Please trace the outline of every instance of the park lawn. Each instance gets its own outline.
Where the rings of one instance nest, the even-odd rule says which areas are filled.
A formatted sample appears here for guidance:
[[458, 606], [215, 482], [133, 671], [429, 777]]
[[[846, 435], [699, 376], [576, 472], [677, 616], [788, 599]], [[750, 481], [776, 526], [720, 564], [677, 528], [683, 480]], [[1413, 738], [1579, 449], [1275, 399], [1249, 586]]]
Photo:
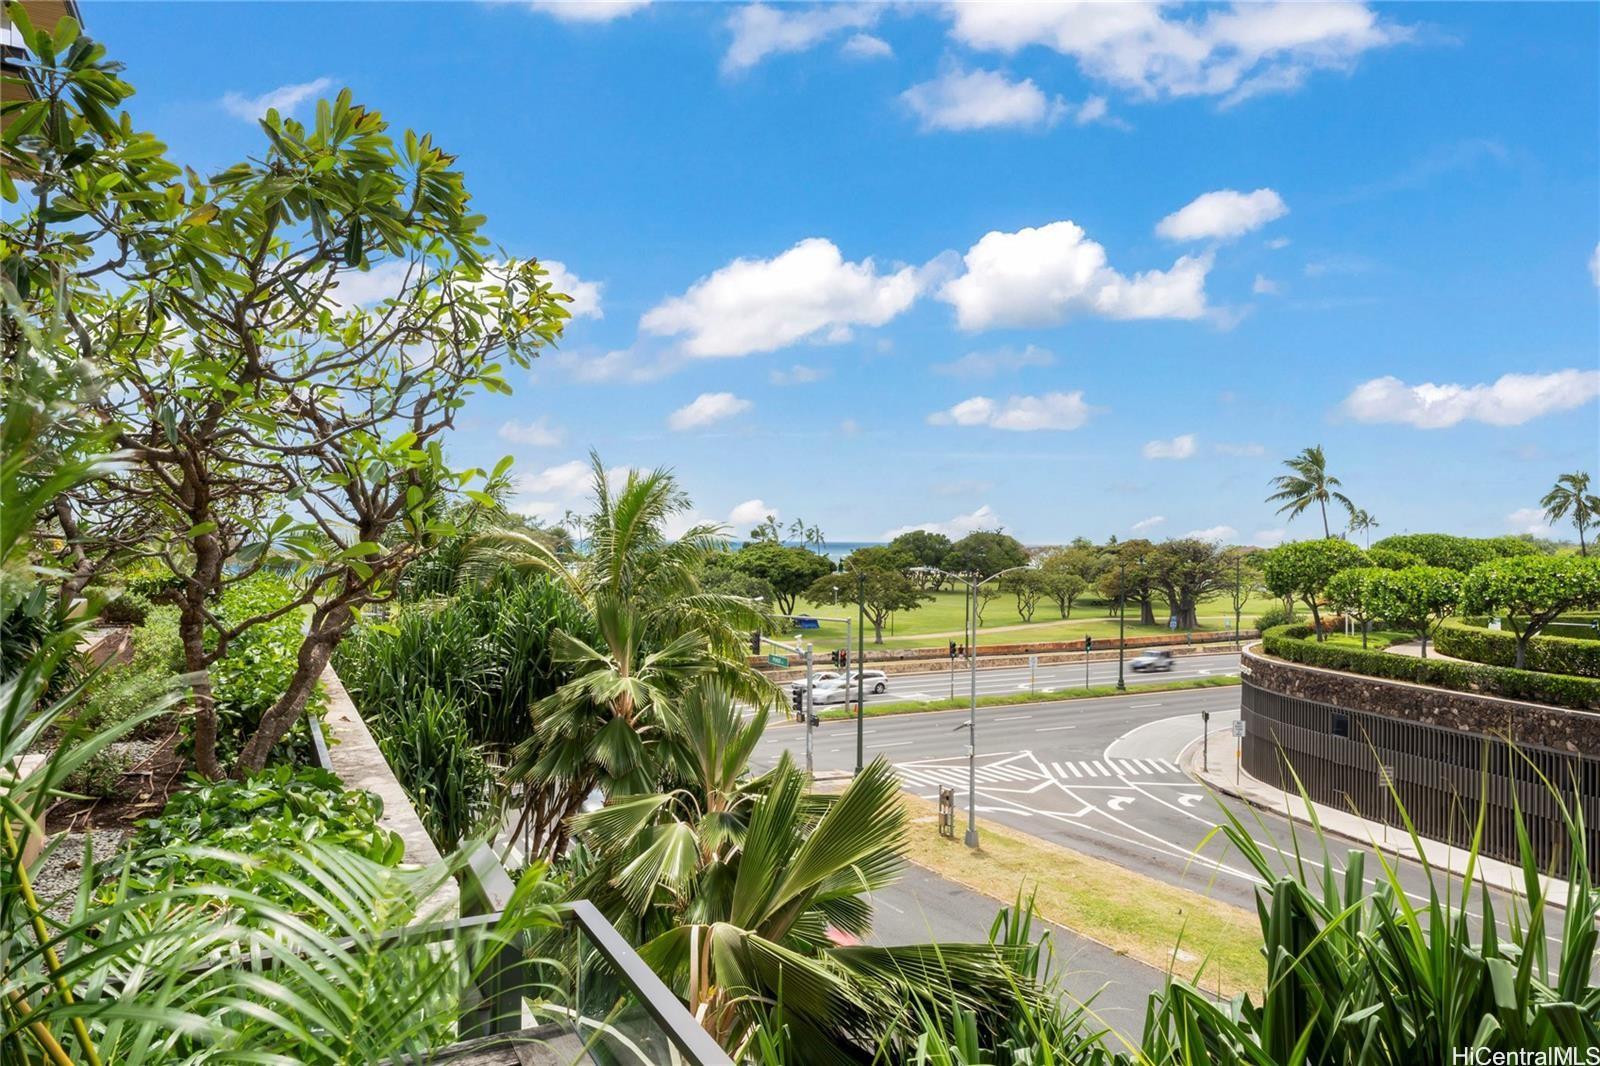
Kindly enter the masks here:
[[1032, 894], [1038, 917], [1090, 937], [1119, 952], [1228, 997], [1241, 993], [1259, 994], [1266, 977], [1258, 915], [990, 821], [980, 826], [980, 848], [969, 849], [959, 840], [938, 836], [935, 805], [908, 795], [903, 798], [912, 820], [906, 855], [911, 862], [1006, 905]]
[[[1053, 602], [1041, 601], [1031, 623], [1025, 623], [1017, 611], [1014, 596], [1003, 595], [991, 601], [984, 612], [978, 643], [984, 645], [1078, 639], [1087, 634], [1098, 638], [1116, 636], [1119, 620], [1102, 604], [1075, 606], [1070, 619], [1062, 620]], [[949, 640], [961, 641], [966, 603], [963, 591], [947, 589], [934, 594], [935, 598], [912, 611], [897, 612], [885, 628], [884, 645], [900, 647], [934, 645]], [[1204, 602], [1199, 611], [1202, 632], [1233, 627], [1232, 601], [1225, 597]], [[856, 613], [848, 604], [817, 604], [802, 600], [797, 602], [795, 612], [821, 619], [850, 617], [853, 628]], [[818, 629], [806, 631], [807, 637], [822, 647], [843, 646], [844, 624], [824, 621]], [[1158, 598], [1156, 610], [1160, 625], [1138, 626], [1136, 609], [1127, 624], [1128, 636], [1168, 635], [1164, 620], [1164, 608]], [[1280, 601], [1271, 597], [1254, 597], [1244, 605], [1240, 621], [1248, 629], [1256, 615]], [[869, 622], [866, 639], [871, 646], [874, 636]], [[852, 631], [852, 644], [860, 637]]]
[[[1367, 638], [1367, 650], [1381, 650], [1391, 645], [1416, 639], [1416, 634], [1405, 631], [1371, 630]], [[1343, 633], [1327, 633], [1324, 643], [1337, 646], [1362, 649], [1362, 638], [1359, 632], [1353, 635], [1347, 635]]]

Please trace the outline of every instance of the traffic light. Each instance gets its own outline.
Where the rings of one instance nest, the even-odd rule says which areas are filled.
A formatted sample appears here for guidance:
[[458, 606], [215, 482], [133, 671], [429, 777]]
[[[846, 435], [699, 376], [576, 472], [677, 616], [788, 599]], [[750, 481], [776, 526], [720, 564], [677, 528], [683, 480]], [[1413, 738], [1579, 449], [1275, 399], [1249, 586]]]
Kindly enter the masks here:
[[792, 704], [795, 720], [803, 722], [805, 718], [804, 705], [804, 689], [796, 688], [792, 690]]
[[949, 657], [954, 660], [957, 656], [957, 645], [955, 641], [951, 640], [949, 643]]
[[761, 655], [761, 633], [758, 631], [753, 631], [750, 635], [750, 646], [752, 655]]
[[849, 653], [847, 649], [839, 651], [839, 665], [842, 667], [848, 667], [849, 663]]
[[1092, 636], [1085, 636], [1084, 649], [1086, 653], [1092, 650], [1093, 644], [1093, 640]]
[[838, 667], [840, 664], [840, 652], [838, 649], [834, 649], [831, 653], [831, 662], [833, 666]]

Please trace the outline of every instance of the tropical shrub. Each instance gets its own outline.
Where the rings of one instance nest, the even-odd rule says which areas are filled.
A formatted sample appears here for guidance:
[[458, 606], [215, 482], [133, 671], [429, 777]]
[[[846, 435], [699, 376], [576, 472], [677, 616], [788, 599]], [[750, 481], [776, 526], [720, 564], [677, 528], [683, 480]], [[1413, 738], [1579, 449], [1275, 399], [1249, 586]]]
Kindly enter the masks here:
[[144, 623], [131, 631], [132, 657], [127, 664], [102, 669], [91, 678], [84, 692], [82, 706], [76, 715], [80, 724], [89, 728], [101, 728], [130, 719], [175, 690], [182, 657], [177, 628], [176, 608], [156, 606], [149, 609]]
[[[246, 629], [229, 643], [223, 656], [209, 669], [218, 723], [217, 749], [229, 759], [256, 730], [263, 715], [279, 700], [297, 669], [302, 638], [302, 613], [298, 608]], [[279, 610], [293, 603], [297, 595], [288, 580], [264, 571], [227, 589], [216, 613], [224, 625]], [[306, 742], [305, 724], [300, 721], [287, 734], [277, 750], [281, 754], [292, 752]], [[308, 711], [319, 717], [326, 708], [326, 694], [319, 684], [305, 704]]]
[[[1454, 619], [1442, 623], [1435, 635], [1435, 647], [1443, 654], [1493, 666], [1513, 667], [1516, 659], [1516, 639], [1513, 633], [1487, 629], [1480, 620]], [[1532, 671], [1600, 678], [1600, 640], [1541, 635], [1530, 639], [1527, 643], [1525, 668]]]
[[1309, 625], [1280, 626], [1263, 634], [1263, 649], [1270, 655], [1303, 664], [1369, 676], [1430, 685], [1455, 690], [1580, 709], [1600, 709], [1600, 680], [1432, 659], [1423, 659], [1380, 651], [1313, 642]]
[[152, 605], [150, 599], [139, 593], [125, 590], [106, 603], [99, 612], [98, 621], [105, 625], [139, 626], [144, 624], [148, 612]]
[[1393, 570], [1397, 570], [1416, 565], [1426, 565], [1426, 560], [1420, 555], [1413, 552], [1392, 548], [1374, 546], [1366, 550], [1368, 562], [1373, 566]]
[[1396, 570], [1376, 569], [1364, 584], [1362, 602], [1370, 618], [1382, 618], [1391, 628], [1405, 629], [1419, 637], [1421, 656], [1426, 657], [1428, 639], [1441, 621], [1455, 611], [1461, 599], [1462, 574], [1444, 567], [1414, 566]]
[[[245, 889], [310, 919], [302, 898], [278, 876], [295, 870], [310, 840], [322, 847], [337, 847], [381, 866], [394, 867], [404, 858], [404, 844], [398, 835], [378, 825], [383, 803], [375, 796], [362, 790], [347, 790], [334, 774], [317, 768], [299, 768], [276, 766], [242, 781], [213, 782], [192, 774], [187, 787], [173, 794], [162, 814], [139, 825], [125, 872], [135, 889], [154, 892], [175, 886], [228, 885]], [[248, 855], [251, 860], [241, 866], [233, 855]], [[214, 905], [225, 909], [227, 902], [219, 898]]]
[[1297, 620], [1292, 608], [1280, 603], [1274, 603], [1262, 611], [1254, 620], [1254, 625], [1258, 632], [1264, 632], [1268, 629], [1292, 623]]
[[1446, 567], [1465, 573], [1477, 565], [1506, 555], [1506, 545], [1500, 543], [1500, 538], [1486, 539], [1472, 538], [1440, 533], [1393, 534], [1372, 544], [1373, 549], [1401, 551], [1417, 557], [1426, 565]]
[[1273, 595], [1295, 598], [1306, 604], [1311, 613], [1314, 627], [1320, 640], [1323, 630], [1320, 608], [1329, 580], [1339, 571], [1365, 565], [1366, 557], [1360, 548], [1342, 540], [1324, 539], [1283, 544], [1264, 553], [1263, 578], [1266, 587]]
[[433, 842], [444, 854], [454, 850], [481, 822], [491, 807], [491, 792], [496, 781], [481, 744], [475, 739], [460, 701], [437, 690], [426, 690], [420, 703], [402, 715], [385, 717], [382, 727], [374, 731], [386, 761], [406, 790]]

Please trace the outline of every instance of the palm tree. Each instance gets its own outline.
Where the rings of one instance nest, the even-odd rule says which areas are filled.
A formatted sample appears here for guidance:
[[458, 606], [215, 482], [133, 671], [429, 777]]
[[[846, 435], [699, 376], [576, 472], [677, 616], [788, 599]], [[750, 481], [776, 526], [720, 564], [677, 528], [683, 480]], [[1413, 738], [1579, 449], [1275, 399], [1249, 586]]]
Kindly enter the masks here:
[[586, 866], [568, 894], [589, 899], [640, 943], [639, 954], [679, 993], [713, 1036], [731, 1050], [742, 1045], [756, 1025], [774, 1032], [787, 1028], [809, 1052], [804, 1061], [863, 1061], [919, 1007], [943, 1017], [954, 1007], [997, 1020], [1019, 995], [1006, 951], [989, 944], [938, 944], [888, 948], [836, 945], [837, 933], [864, 937], [871, 927], [871, 894], [896, 880], [908, 824], [893, 769], [881, 758], [868, 765], [838, 796], [808, 793], [806, 777], [785, 753], [773, 771], [752, 777], [747, 763], [765, 728], [763, 716], [743, 717], [727, 690], [711, 681], [697, 685], [679, 700], [677, 734], [660, 749], [671, 769], [661, 791], [620, 798], [573, 821]]
[[743, 597], [704, 591], [698, 581], [706, 560], [722, 546], [723, 527], [699, 523], [674, 539], [664, 533], [668, 523], [691, 506], [672, 474], [664, 469], [628, 472], [617, 486], [597, 455], [591, 455], [595, 510], [586, 521], [587, 551], [575, 559], [561, 559], [538, 538], [513, 530], [482, 536], [477, 553], [478, 576], [509, 568], [545, 572], [561, 580], [586, 617], [583, 632], [556, 630], [551, 654], [570, 679], [533, 708], [533, 733], [519, 748], [508, 778], [529, 785], [522, 822], [533, 822], [528, 858], [556, 858], [568, 840], [568, 820], [596, 788], [608, 798], [655, 790], [661, 764], [653, 751], [678, 728], [676, 705], [683, 692], [700, 680], [713, 678], [737, 698], [763, 711], [781, 705], [778, 689], [747, 662], [748, 632], [763, 628], [771, 619], [759, 604]]
[[1350, 513], [1347, 532], [1352, 533], [1363, 533], [1364, 547], [1370, 546], [1370, 529], [1379, 528], [1380, 523], [1364, 509], [1358, 507]]
[[1292, 472], [1272, 479], [1271, 486], [1279, 490], [1267, 498], [1267, 502], [1285, 501], [1277, 513], [1288, 512], [1291, 519], [1306, 511], [1313, 503], [1319, 506], [1326, 539], [1332, 536], [1326, 512], [1329, 500], [1339, 503], [1352, 515], [1355, 511], [1354, 505], [1347, 496], [1337, 490], [1342, 482], [1327, 473], [1325, 456], [1321, 445], [1305, 448], [1299, 455], [1282, 462]]
[[1581, 555], [1587, 555], [1585, 531], [1600, 515], [1600, 496], [1588, 492], [1591, 476], [1586, 472], [1579, 471], [1561, 475], [1540, 502], [1546, 517], [1552, 525], [1570, 515], [1578, 532]]

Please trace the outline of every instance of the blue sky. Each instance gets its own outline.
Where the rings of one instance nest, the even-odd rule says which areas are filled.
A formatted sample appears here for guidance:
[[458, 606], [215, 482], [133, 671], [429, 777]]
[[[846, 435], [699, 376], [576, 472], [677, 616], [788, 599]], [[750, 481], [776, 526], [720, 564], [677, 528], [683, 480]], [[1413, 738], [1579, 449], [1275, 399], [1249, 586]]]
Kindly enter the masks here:
[[549, 518], [582, 502], [581, 461], [593, 446], [610, 466], [673, 466], [705, 519], [805, 518], [836, 540], [875, 539], [908, 526], [1005, 528], [1028, 542], [1198, 532], [1247, 543], [1314, 534], [1307, 518], [1288, 525], [1262, 500], [1279, 459], [1320, 442], [1349, 493], [1389, 531], [1447, 529], [1484, 535], [1539, 527], [1529, 509], [1559, 472], [1600, 465], [1600, 5], [986, 6], [982, 7], [657, 4], [108, 4], [88, 0], [85, 22], [127, 66], [136, 118], [197, 169], [220, 168], [259, 144], [253, 119], [269, 102], [299, 113], [339, 87], [458, 154], [477, 205], [507, 253], [557, 262], [577, 312], [561, 345], [506, 397], [476, 399], [449, 445], [457, 461], [486, 464], [510, 452], [523, 476], [518, 505]]

